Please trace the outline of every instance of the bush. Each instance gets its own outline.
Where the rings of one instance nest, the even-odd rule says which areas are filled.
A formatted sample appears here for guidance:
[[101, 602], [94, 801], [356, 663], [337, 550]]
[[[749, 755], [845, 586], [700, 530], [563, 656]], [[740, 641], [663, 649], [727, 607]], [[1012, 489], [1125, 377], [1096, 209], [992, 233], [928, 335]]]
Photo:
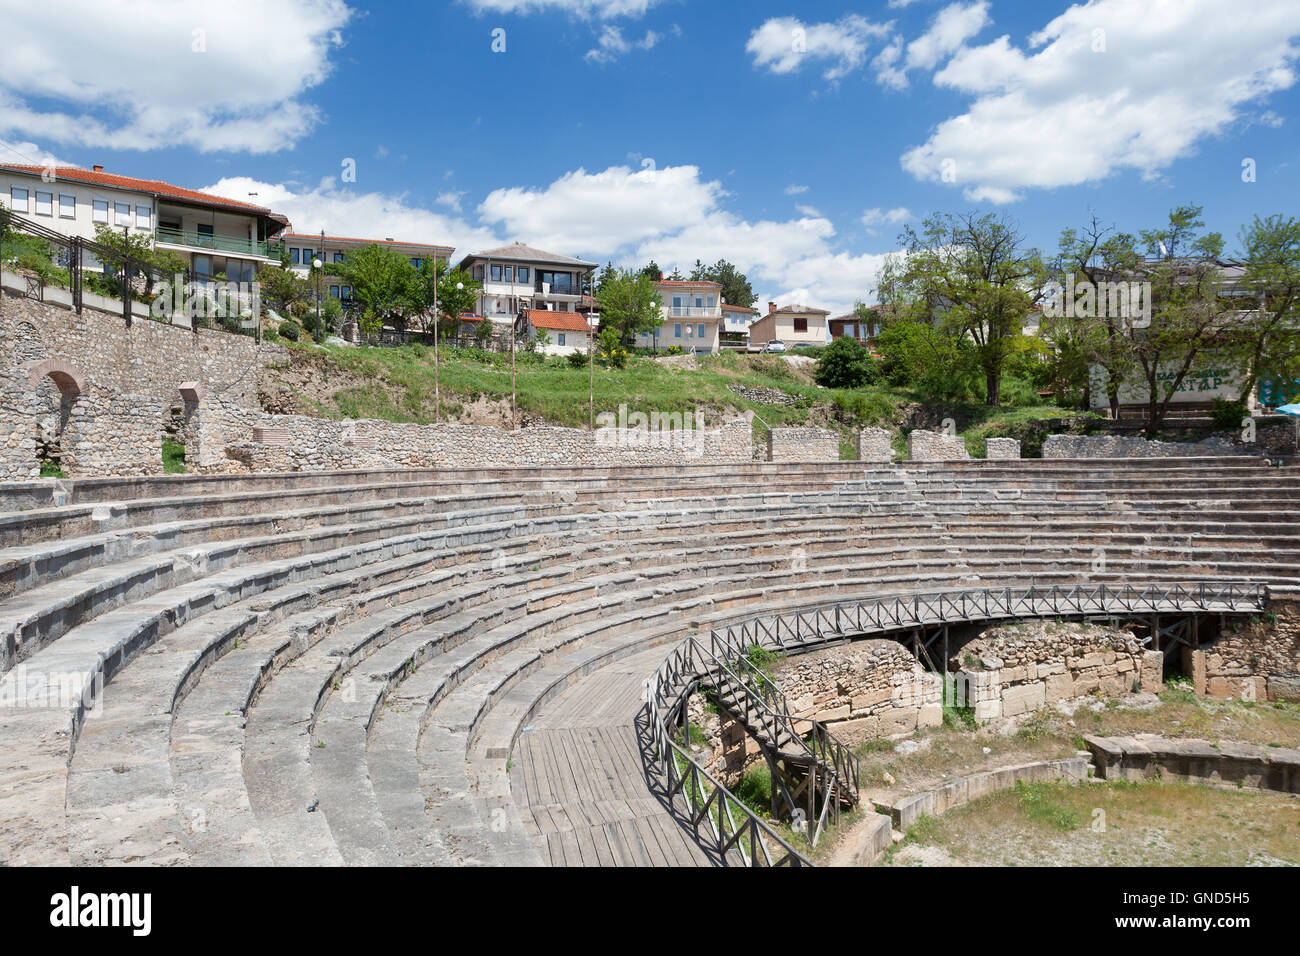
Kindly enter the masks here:
[[822, 351], [814, 369], [814, 380], [823, 387], [854, 389], [868, 385], [880, 378], [880, 369], [862, 344], [852, 338], [840, 338], [833, 342]]
[[1249, 416], [1248, 406], [1245, 402], [1214, 398], [1212, 402], [1211, 416], [1216, 427], [1222, 429], [1241, 430], [1243, 421]]
[[301, 334], [301, 328], [298, 323], [292, 320], [286, 320], [280, 323], [278, 330], [279, 336], [289, 341], [298, 341]]
[[587, 353], [575, 351], [570, 353], [565, 357], [570, 367], [577, 369], [585, 368], [588, 364], [589, 358]]

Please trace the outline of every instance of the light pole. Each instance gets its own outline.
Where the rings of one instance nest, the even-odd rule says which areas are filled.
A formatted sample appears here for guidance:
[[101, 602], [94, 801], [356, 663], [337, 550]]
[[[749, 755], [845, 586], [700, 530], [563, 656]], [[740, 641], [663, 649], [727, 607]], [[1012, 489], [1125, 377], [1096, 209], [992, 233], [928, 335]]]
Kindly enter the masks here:
[[312, 265], [317, 274], [316, 291], [316, 321], [315, 336], [317, 344], [321, 344], [322, 340], [321, 331], [321, 305], [323, 273], [323, 262], [319, 257], [314, 259]]

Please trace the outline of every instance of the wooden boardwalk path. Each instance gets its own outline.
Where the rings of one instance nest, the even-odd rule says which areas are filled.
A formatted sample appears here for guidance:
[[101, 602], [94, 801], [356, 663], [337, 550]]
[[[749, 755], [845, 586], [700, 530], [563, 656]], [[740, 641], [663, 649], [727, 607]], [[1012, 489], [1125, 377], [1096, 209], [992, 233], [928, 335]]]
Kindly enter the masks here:
[[544, 858], [553, 866], [710, 866], [716, 861], [693, 840], [691, 832], [664, 804], [659, 776], [647, 768], [641, 753], [645, 732], [642, 683], [668, 652], [658, 647], [597, 672], [574, 685], [548, 704], [519, 741], [512, 761], [511, 786], [525, 824]]

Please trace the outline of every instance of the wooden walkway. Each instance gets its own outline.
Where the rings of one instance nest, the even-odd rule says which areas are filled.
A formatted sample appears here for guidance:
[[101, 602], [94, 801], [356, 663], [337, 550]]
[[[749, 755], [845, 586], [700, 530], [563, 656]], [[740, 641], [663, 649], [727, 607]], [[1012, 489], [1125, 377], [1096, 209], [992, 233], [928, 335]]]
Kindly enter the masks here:
[[594, 673], [555, 698], [521, 737], [513, 755], [510, 777], [513, 792], [526, 828], [551, 866], [710, 866], [716, 861], [693, 841], [691, 831], [664, 804], [659, 776], [645, 766], [641, 745], [646, 736], [643, 681], [665, 657], [668, 649], [658, 648]]

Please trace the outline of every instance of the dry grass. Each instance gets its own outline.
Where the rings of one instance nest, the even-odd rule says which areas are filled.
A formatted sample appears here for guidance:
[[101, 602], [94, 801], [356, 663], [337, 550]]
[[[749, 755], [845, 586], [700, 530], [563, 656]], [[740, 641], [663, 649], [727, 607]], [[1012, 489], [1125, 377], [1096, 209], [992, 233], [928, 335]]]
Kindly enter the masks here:
[[891, 865], [1168, 866], [1300, 865], [1300, 797], [1265, 792], [1214, 789], [1178, 783], [1036, 784], [994, 794], [935, 818], [923, 818], [888, 858]]

